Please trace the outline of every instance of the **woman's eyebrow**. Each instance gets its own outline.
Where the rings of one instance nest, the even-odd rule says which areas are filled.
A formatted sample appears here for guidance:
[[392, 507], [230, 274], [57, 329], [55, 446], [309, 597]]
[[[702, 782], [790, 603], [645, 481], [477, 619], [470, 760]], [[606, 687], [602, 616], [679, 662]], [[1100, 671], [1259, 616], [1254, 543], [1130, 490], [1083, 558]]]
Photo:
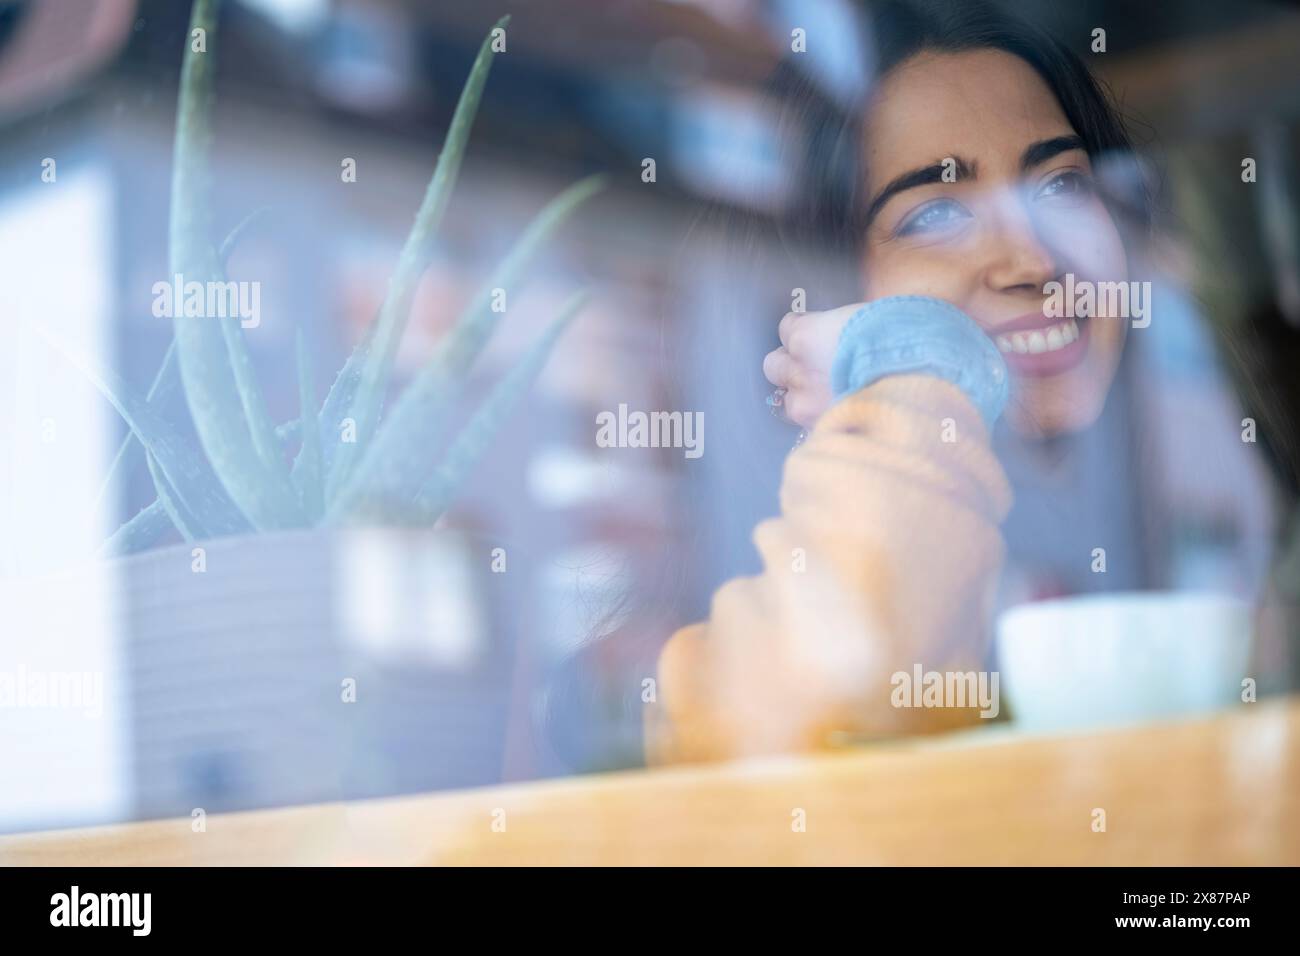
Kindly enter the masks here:
[[1085, 150], [1085, 144], [1078, 135], [1065, 135], [1041, 141], [1031, 144], [1023, 153], [1021, 159], [1021, 171], [1027, 171], [1036, 166], [1049, 160], [1060, 153], [1075, 150]]
[[[864, 217], [865, 225], [869, 226], [882, 207], [894, 196], [906, 190], [944, 181], [945, 168], [952, 168], [958, 181], [976, 177], [976, 163], [957, 157], [950, 157], [925, 167], [914, 169], [895, 178], [880, 190], [868, 206]], [[948, 167], [950, 160], [953, 165]]]

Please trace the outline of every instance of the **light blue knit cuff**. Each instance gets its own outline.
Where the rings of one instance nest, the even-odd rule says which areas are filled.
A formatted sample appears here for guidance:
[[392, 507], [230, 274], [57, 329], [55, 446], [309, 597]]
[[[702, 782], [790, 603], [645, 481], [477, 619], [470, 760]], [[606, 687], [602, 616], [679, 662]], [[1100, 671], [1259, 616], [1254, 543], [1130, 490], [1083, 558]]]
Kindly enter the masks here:
[[974, 321], [950, 303], [924, 296], [895, 296], [867, 303], [848, 320], [842, 331], [832, 369], [831, 384], [836, 399], [859, 390], [888, 375], [915, 373], [931, 374], [957, 385], [973, 402], [990, 428], [1003, 410], [1009, 394], [1009, 373], [999, 349]]

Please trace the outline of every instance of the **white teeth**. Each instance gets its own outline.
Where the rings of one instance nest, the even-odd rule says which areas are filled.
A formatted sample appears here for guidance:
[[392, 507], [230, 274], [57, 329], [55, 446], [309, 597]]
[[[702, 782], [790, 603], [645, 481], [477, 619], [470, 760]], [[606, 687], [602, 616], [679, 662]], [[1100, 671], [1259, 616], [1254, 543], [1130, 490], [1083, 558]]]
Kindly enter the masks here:
[[1027, 332], [1006, 333], [996, 336], [995, 341], [999, 349], [1004, 353], [1035, 354], [1057, 351], [1077, 340], [1079, 335], [1078, 323], [1072, 319], [1043, 329]]

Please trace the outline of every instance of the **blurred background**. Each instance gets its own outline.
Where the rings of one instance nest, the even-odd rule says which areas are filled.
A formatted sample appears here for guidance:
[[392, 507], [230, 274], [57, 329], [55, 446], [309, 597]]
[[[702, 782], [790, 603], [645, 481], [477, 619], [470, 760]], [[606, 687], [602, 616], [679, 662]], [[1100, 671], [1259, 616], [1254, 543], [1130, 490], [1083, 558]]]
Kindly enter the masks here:
[[[102, 715], [32, 706], [0, 710], [0, 830], [493, 783], [635, 763], [639, 731], [635, 702], [657, 638], [702, 615], [717, 584], [758, 567], [749, 533], [774, 510], [781, 463], [796, 433], [767, 413], [761, 364], [791, 293], [737, 282], [711, 255], [718, 209], [770, 224], [791, 212], [801, 155], [781, 141], [766, 83], [798, 25], [827, 45], [807, 62], [829, 94], [865, 83], [866, 56], [853, 37], [853, 4], [831, 0], [226, 0], [220, 20], [214, 165], [218, 233], [265, 209], [231, 252], [229, 275], [262, 283], [262, 323], [246, 335], [272, 415], [283, 422], [298, 414], [294, 335], [304, 328], [320, 397], [376, 313], [478, 45], [500, 15], [511, 13], [506, 55], [496, 57], [461, 175], [398, 357], [399, 385], [417, 369], [533, 215], [569, 182], [603, 170], [611, 185], [549, 243], [460, 399], [466, 416], [578, 286], [594, 295], [435, 533], [389, 527], [277, 536], [251, 547], [214, 542], [197, 592], [190, 547], [172, 530], [133, 558], [97, 559], [99, 543], [155, 497], [138, 447], [106, 489], [103, 483], [127, 429], [83, 374], [30, 327], [39, 324], [80, 354], [96, 355], [143, 395], [163, 361], [172, 324], [151, 314], [153, 283], [167, 277], [168, 194], [178, 81], [190, 5], [176, 0], [8, 0], [0, 3], [0, 296], [3, 446], [0, 458], [0, 672], [92, 672], [103, 676]], [[1169, 320], [1150, 350], [1162, 377], [1151, 401], [1175, 415], [1196, 411], [1232, 432], [1243, 415], [1258, 422], [1258, 461], [1245, 471], [1204, 467], [1215, 446], [1195, 437], [1161, 448], [1161, 487], [1184, 497], [1188, 518], [1137, 582], [1179, 588], [1224, 583], [1253, 597], [1265, 576], [1279, 616], [1300, 599], [1295, 426], [1300, 407], [1300, 212], [1295, 183], [1300, 167], [1300, 11], [1264, 0], [1027, 2], [1011, 5], [1067, 40], [1112, 87], [1151, 166], [1164, 221], [1178, 237], [1161, 250], [1163, 274], [1181, 291], [1185, 321]], [[703, 412], [707, 453], [597, 447], [595, 416], [619, 407]], [[645, 633], [629, 652], [592, 638], [628, 627]], [[1292, 663], [1280, 651], [1266, 671], [1277, 688], [1290, 687]], [[830, 280], [810, 291], [809, 309], [836, 306]], [[355, 711], [338, 707], [340, 681], [355, 679]], [[1258, 183], [1242, 184], [1241, 158], [1257, 159]], [[1089, 53], [1092, 29], [1107, 29], [1107, 52]], [[344, 159], [355, 159], [356, 182], [341, 180]]]

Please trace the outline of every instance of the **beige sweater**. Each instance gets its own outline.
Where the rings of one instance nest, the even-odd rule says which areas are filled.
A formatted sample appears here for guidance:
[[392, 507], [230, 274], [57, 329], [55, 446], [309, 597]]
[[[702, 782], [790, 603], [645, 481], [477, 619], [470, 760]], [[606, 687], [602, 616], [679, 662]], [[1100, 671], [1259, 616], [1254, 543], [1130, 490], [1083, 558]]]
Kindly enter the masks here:
[[781, 516], [761, 523], [753, 535], [764, 565], [760, 575], [729, 581], [714, 594], [709, 620], [678, 630], [659, 656], [655, 702], [648, 707], [645, 745], [649, 764], [723, 759], [754, 754], [819, 749], [849, 737], [880, 737], [942, 730], [978, 720], [976, 709], [901, 708], [891, 705], [891, 675], [921, 665], [925, 671], [979, 670], [988, 647], [988, 619], [1005, 548], [998, 527], [1010, 508], [1011, 492], [976, 409], [956, 386], [929, 376], [907, 375], [884, 379], [834, 405], [787, 462], [781, 490]]

